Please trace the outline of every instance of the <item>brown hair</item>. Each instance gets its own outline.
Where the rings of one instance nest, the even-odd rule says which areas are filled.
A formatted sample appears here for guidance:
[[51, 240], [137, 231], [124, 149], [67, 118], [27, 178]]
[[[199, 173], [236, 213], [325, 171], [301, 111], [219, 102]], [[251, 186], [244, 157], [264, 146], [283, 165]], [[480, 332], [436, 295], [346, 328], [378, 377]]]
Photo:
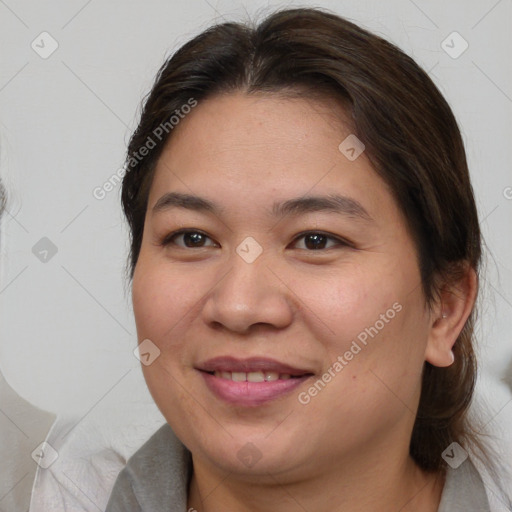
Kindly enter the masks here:
[[[466, 262], [478, 272], [481, 256], [481, 233], [462, 138], [451, 109], [431, 79], [412, 59], [391, 43], [330, 12], [318, 9], [302, 8], [276, 11], [256, 26], [225, 22], [211, 27], [181, 47], [159, 70], [154, 86], [146, 98], [139, 124], [129, 143], [126, 162], [127, 170], [122, 189], [122, 205], [131, 230], [130, 275], [132, 279], [140, 250], [149, 191], [155, 167], [165, 143], [172, 134], [171, 129], [143, 160], [132, 158], [159, 127], [192, 98], [201, 101], [216, 94], [240, 91], [247, 93], [289, 93], [308, 98], [312, 90], [325, 97], [340, 100], [346, 105], [353, 120], [353, 131], [366, 147], [365, 153], [378, 173], [389, 186], [407, 222], [416, 246], [425, 298], [429, 307], [439, 295], [438, 278], [456, 279], [463, 270], [462, 264]], [[445, 467], [441, 454], [454, 440], [463, 446], [474, 444], [485, 456], [486, 449], [469, 423], [467, 416], [475, 385], [477, 368], [473, 344], [474, 309], [454, 345], [455, 363], [448, 368], [438, 368], [425, 361], [420, 402], [410, 444], [410, 455], [423, 470], [441, 472]]]

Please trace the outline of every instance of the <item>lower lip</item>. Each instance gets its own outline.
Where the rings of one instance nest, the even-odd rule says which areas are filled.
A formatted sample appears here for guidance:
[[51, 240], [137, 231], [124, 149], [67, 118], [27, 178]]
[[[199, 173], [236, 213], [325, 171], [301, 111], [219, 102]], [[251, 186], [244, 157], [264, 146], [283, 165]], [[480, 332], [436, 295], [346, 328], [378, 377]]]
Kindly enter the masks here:
[[306, 376], [282, 380], [258, 382], [238, 382], [223, 378], [201, 371], [206, 384], [212, 393], [219, 398], [233, 405], [248, 406], [258, 406], [280, 397], [289, 393], [299, 386], [311, 376]]

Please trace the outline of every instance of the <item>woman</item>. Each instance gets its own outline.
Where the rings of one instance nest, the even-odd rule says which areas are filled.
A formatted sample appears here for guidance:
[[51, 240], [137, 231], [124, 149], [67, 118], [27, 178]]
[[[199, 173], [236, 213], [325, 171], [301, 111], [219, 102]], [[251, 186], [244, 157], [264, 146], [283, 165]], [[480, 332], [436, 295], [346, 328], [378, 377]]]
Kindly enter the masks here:
[[233, 23], [214, 26], [183, 46], [160, 70], [128, 149], [121, 201], [131, 229], [130, 275], [141, 362], [148, 388], [167, 422], [131, 459], [114, 486], [106, 511], [239, 511], [352, 510], [407, 511], [490, 510], [482, 479], [472, 460], [474, 456], [492, 464], [467, 417], [476, 377], [473, 328], [481, 251], [480, 230], [460, 131], [448, 104], [424, 71], [410, 58], [388, 42], [335, 15], [314, 8], [277, 11], [255, 28]]

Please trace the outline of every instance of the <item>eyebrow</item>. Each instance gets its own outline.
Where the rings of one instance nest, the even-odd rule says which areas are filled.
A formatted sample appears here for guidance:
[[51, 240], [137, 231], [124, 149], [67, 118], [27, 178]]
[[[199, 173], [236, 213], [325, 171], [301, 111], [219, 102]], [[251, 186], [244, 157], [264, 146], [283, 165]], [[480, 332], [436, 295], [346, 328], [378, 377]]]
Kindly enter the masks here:
[[[369, 222], [375, 221], [374, 220], [360, 202], [352, 198], [346, 196], [335, 194], [323, 196], [305, 196], [274, 203], [269, 213], [272, 217], [283, 217], [287, 215], [299, 215], [314, 212], [329, 212]], [[210, 200], [196, 195], [173, 192], [169, 192], [160, 197], [155, 204], [152, 209], [153, 214], [169, 210], [173, 208], [181, 208], [201, 212], [210, 213], [220, 216], [226, 209]]]

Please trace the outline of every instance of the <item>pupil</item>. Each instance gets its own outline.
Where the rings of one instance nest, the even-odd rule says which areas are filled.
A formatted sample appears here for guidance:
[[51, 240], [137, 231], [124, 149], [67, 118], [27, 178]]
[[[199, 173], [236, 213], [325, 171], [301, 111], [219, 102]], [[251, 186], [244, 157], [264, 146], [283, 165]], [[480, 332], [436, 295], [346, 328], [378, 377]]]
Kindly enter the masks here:
[[[312, 248], [314, 249], [319, 248], [320, 245], [323, 245], [323, 242], [325, 242], [325, 236], [320, 234], [311, 234], [306, 236], [306, 245], [308, 248]], [[308, 244], [308, 241], [314, 241], [313, 244]]]
[[200, 245], [201, 241], [203, 235], [199, 233], [185, 233], [184, 236], [184, 240], [187, 246], [187, 241], [191, 241], [192, 246], [193, 245]]

